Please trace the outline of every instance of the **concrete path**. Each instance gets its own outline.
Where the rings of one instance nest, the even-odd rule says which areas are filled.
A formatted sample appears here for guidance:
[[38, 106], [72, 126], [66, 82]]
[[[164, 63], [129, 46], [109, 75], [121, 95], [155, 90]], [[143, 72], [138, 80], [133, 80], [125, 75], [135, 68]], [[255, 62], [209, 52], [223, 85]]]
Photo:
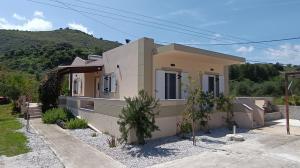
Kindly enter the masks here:
[[256, 139], [230, 145], [224, 147], [213, 152], [204, 152], [198, 155], [196, 155], [177, 160], [172, 161], [152, 166], [152, 168], [183, 168], [181, 167], [198, 168], [240, 168], [242, 167], [247, 168], [260, 168], [265, 167], [280, 168], [284, 167], [295, 168], [300, 168], [300, 136], [282, 136], [267, 134]]
[[[286, 120], [284, 119], [279, 119], [281, 120], [276, 120], [268, 122], [266, 122], [264, 127], [258, 128], [253, 131], [260, 133], [264, 133], [278, 135], [286, 135]], [[290, 134], [293, 135], [300, 136], [300, 120], [290, 119]]]
[[41, 135], [43, 136], [44, 140], [48, 143], [50, 147], [56, 154], [67, 168], [114, 168], [125, 167], [124, 165], [101, 152], [93, 148], [79, 140], [68, 134], [67, 132], [56, 125], [51, 125], [43, 124], [40, 119], [32, 119], [31, 122], [32, 127]]

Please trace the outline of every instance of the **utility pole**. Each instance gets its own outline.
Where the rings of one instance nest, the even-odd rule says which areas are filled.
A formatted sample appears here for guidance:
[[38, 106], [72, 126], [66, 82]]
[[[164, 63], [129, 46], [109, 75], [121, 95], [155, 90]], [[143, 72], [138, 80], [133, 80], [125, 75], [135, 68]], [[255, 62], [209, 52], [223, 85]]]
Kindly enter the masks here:
[[285, 73], [285, 99], [286, 115], [286, 130], [288, 135], [290, 135], [290, 131], [289, 120], [289, 103], [288, 88], [288, 75], [289, 74]]
[[285, 100], [286, 116], [286, 126], [287, 134], [290, 135], [290, 131], [289, 118], [289, 94], [288, 96], [289, 91], [288, 80], [290, 75], [293, 78], [299, 78], [300, 80], [300, 71], [295, 71], [293, 72], [285, 72], [284, 76], [285, 78]]

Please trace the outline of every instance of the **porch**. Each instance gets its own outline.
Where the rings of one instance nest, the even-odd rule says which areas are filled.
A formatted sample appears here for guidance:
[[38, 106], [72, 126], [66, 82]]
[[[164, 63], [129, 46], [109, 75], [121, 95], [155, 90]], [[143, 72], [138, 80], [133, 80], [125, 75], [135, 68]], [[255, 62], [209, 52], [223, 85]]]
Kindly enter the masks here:
[[[120, 137], [119, 126], [117, 123], [123, 107], [126, 106], [125, 100], [117, 99], [98, 98], [86, 97], [81, 97], [77, 96], [73, 97], [69, 96], [59, 96], [59, 103], [60, 107], [67, 108], [72, 111], [73, 114], [88, 121], [91, 127], [98, 131], [105, 132], [116, 137]], [[178, 125], [182, 120], [182, 115], [185, 109], [185, 100], [178, 100], [160, 100], [159, 114], [156, 118], [156, 124], [159, 126], [160, 130], [153, 133], [153, 138], [157, 138], [162, 137], [176, 135], [179, 131]], [[242, 128], [254, 128], [255, 126], [254, 121], [256, 118], [258, 112], [254, 111], [256, 110], [248, 107], [241, 103], [235, 103], [234, 108], [234, 118], [238, 125]], [[222, 127], [226, 126], [225, 118], [227, 117], [225, 112], [216, 112], [211, 113], [209, 122], [208, 123], [209, 128], [215, 128]], [[129, 138], [134, 138], [133, 133]], [[134, 139], [130, 139], [130, 141], [134, 141]]]
[[[58, 66], [58, 74], [59, 78], [63, 78], [66, 75], [68, 75], [69, 88], [69, 92], [68, 96], [90, 97], [97, 98], [102, 98], [113, 97], [116, 90], [116, 80], [114, 75], [108, 74], [103, 73], [104, 69], [104, 65], [101, 57], [95, 58], [93, 56], [93, 60], [84, 60], [78, 57], [77, 57], [71, 65], [65, 66]], [[84, 106], [91, 106], [88, 103]]]

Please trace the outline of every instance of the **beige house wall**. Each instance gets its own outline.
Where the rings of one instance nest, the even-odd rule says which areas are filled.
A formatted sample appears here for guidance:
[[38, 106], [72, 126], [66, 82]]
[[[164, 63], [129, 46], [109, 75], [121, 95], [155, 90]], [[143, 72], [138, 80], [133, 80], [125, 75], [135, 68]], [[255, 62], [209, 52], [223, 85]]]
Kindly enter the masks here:
[[[187, 72], [192, 79], [192, 80], [195, 84], [202, 85], [202, 75], [205, 74], [213, 74], [224, 75], [224, 77], [227, 81], [224, 81], [225, 86], [224, 89], [224, 93], [228, 93], [228, 76], [228, 71], [225, 65], [219, 62], [214, 62], [214, 61], [207, 58], [202, 58], [201, 56], [197, 55], [191, 55], [184, 53], [175, 52], [173, 53], [172, 53], [156, 55], [153, 57], [153, 81], [152, 83], [155, 87], [155, 71], [158, 70], [166, 70], [180, 72]], [[171, 64], [175, 64], [175, 67], [171, 66]], [[155, 93], [155, 90], [153, 90], [153, 93]]]
[[[106, 98], [118, 98], [122, 99], [125, 97], [129, 97], [136, 96], [139, 90], [145, 89], [147, 91], [152, 90], [152, 84], [148, 82], [151, 81], [152, 73], [152, 51], [154, 47], [154, 43], [153, 39], [143, 38], [138, 40], [103, 53], [104, 69], [104, 73], [108, 74], [111, 73], [115, 73], [117, 80], [117, 93], [112, 93]], [[119, 68], [116, 67], [119, 66]]]
[[[103, 58], [102, 58], [104, 66], [100, 76], [114, 73], [116, 77], [117, 87], [116, 92], [100, 94], [102, 98], [111, 98], [124, 99], [125, 96], [129, 97], [136, 96], [139, 90], [145, 89], [150, 95], [155, 95], [155, 80], [156, 70], [166, 70], [180, 72], [186, 72], [191, 76], [193, 81], [201, 86], [202, 82], [202, 75], [206, 74], [223, 75], [224, 77], [224, 93], [229, 94], [228, 65], [242, 63], [242, 59], [207, 51], [179, 45], [174, 45], [159, 47], [156, 46], [153, 39], [146, 38], [142, 38], [138, 40], [116, 48], [103, 53]], [[83, 86], [84, 88], [84, 93], [76, 96], [94, 97], [95, 91], [95, 78], [91, 73], [77, 74], [85, 81]], [[171, 64], [175, 64], [175, 66], [171, 66]]]

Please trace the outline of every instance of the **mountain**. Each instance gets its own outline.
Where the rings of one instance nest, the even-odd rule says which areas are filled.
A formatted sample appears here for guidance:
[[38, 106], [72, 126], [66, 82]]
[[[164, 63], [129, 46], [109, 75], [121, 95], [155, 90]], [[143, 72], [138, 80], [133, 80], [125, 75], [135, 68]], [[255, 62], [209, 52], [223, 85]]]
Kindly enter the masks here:
[[77, 30], [73, 30], [66, 28], [68, 29], [62, 29], [51, 31], [44, 31], [36, 32], [12, 30], [0, 30], [0, 65], [9, 69], [23, 71], [33, 74], [40, 74], [59, 65], [63, 65], [71, 63], [73, 59], [77, 56], [85, 58], [90, 54], [101, 54], [103, 52], [122, 45], [121, 43], [107, 40], [99, 39]]

